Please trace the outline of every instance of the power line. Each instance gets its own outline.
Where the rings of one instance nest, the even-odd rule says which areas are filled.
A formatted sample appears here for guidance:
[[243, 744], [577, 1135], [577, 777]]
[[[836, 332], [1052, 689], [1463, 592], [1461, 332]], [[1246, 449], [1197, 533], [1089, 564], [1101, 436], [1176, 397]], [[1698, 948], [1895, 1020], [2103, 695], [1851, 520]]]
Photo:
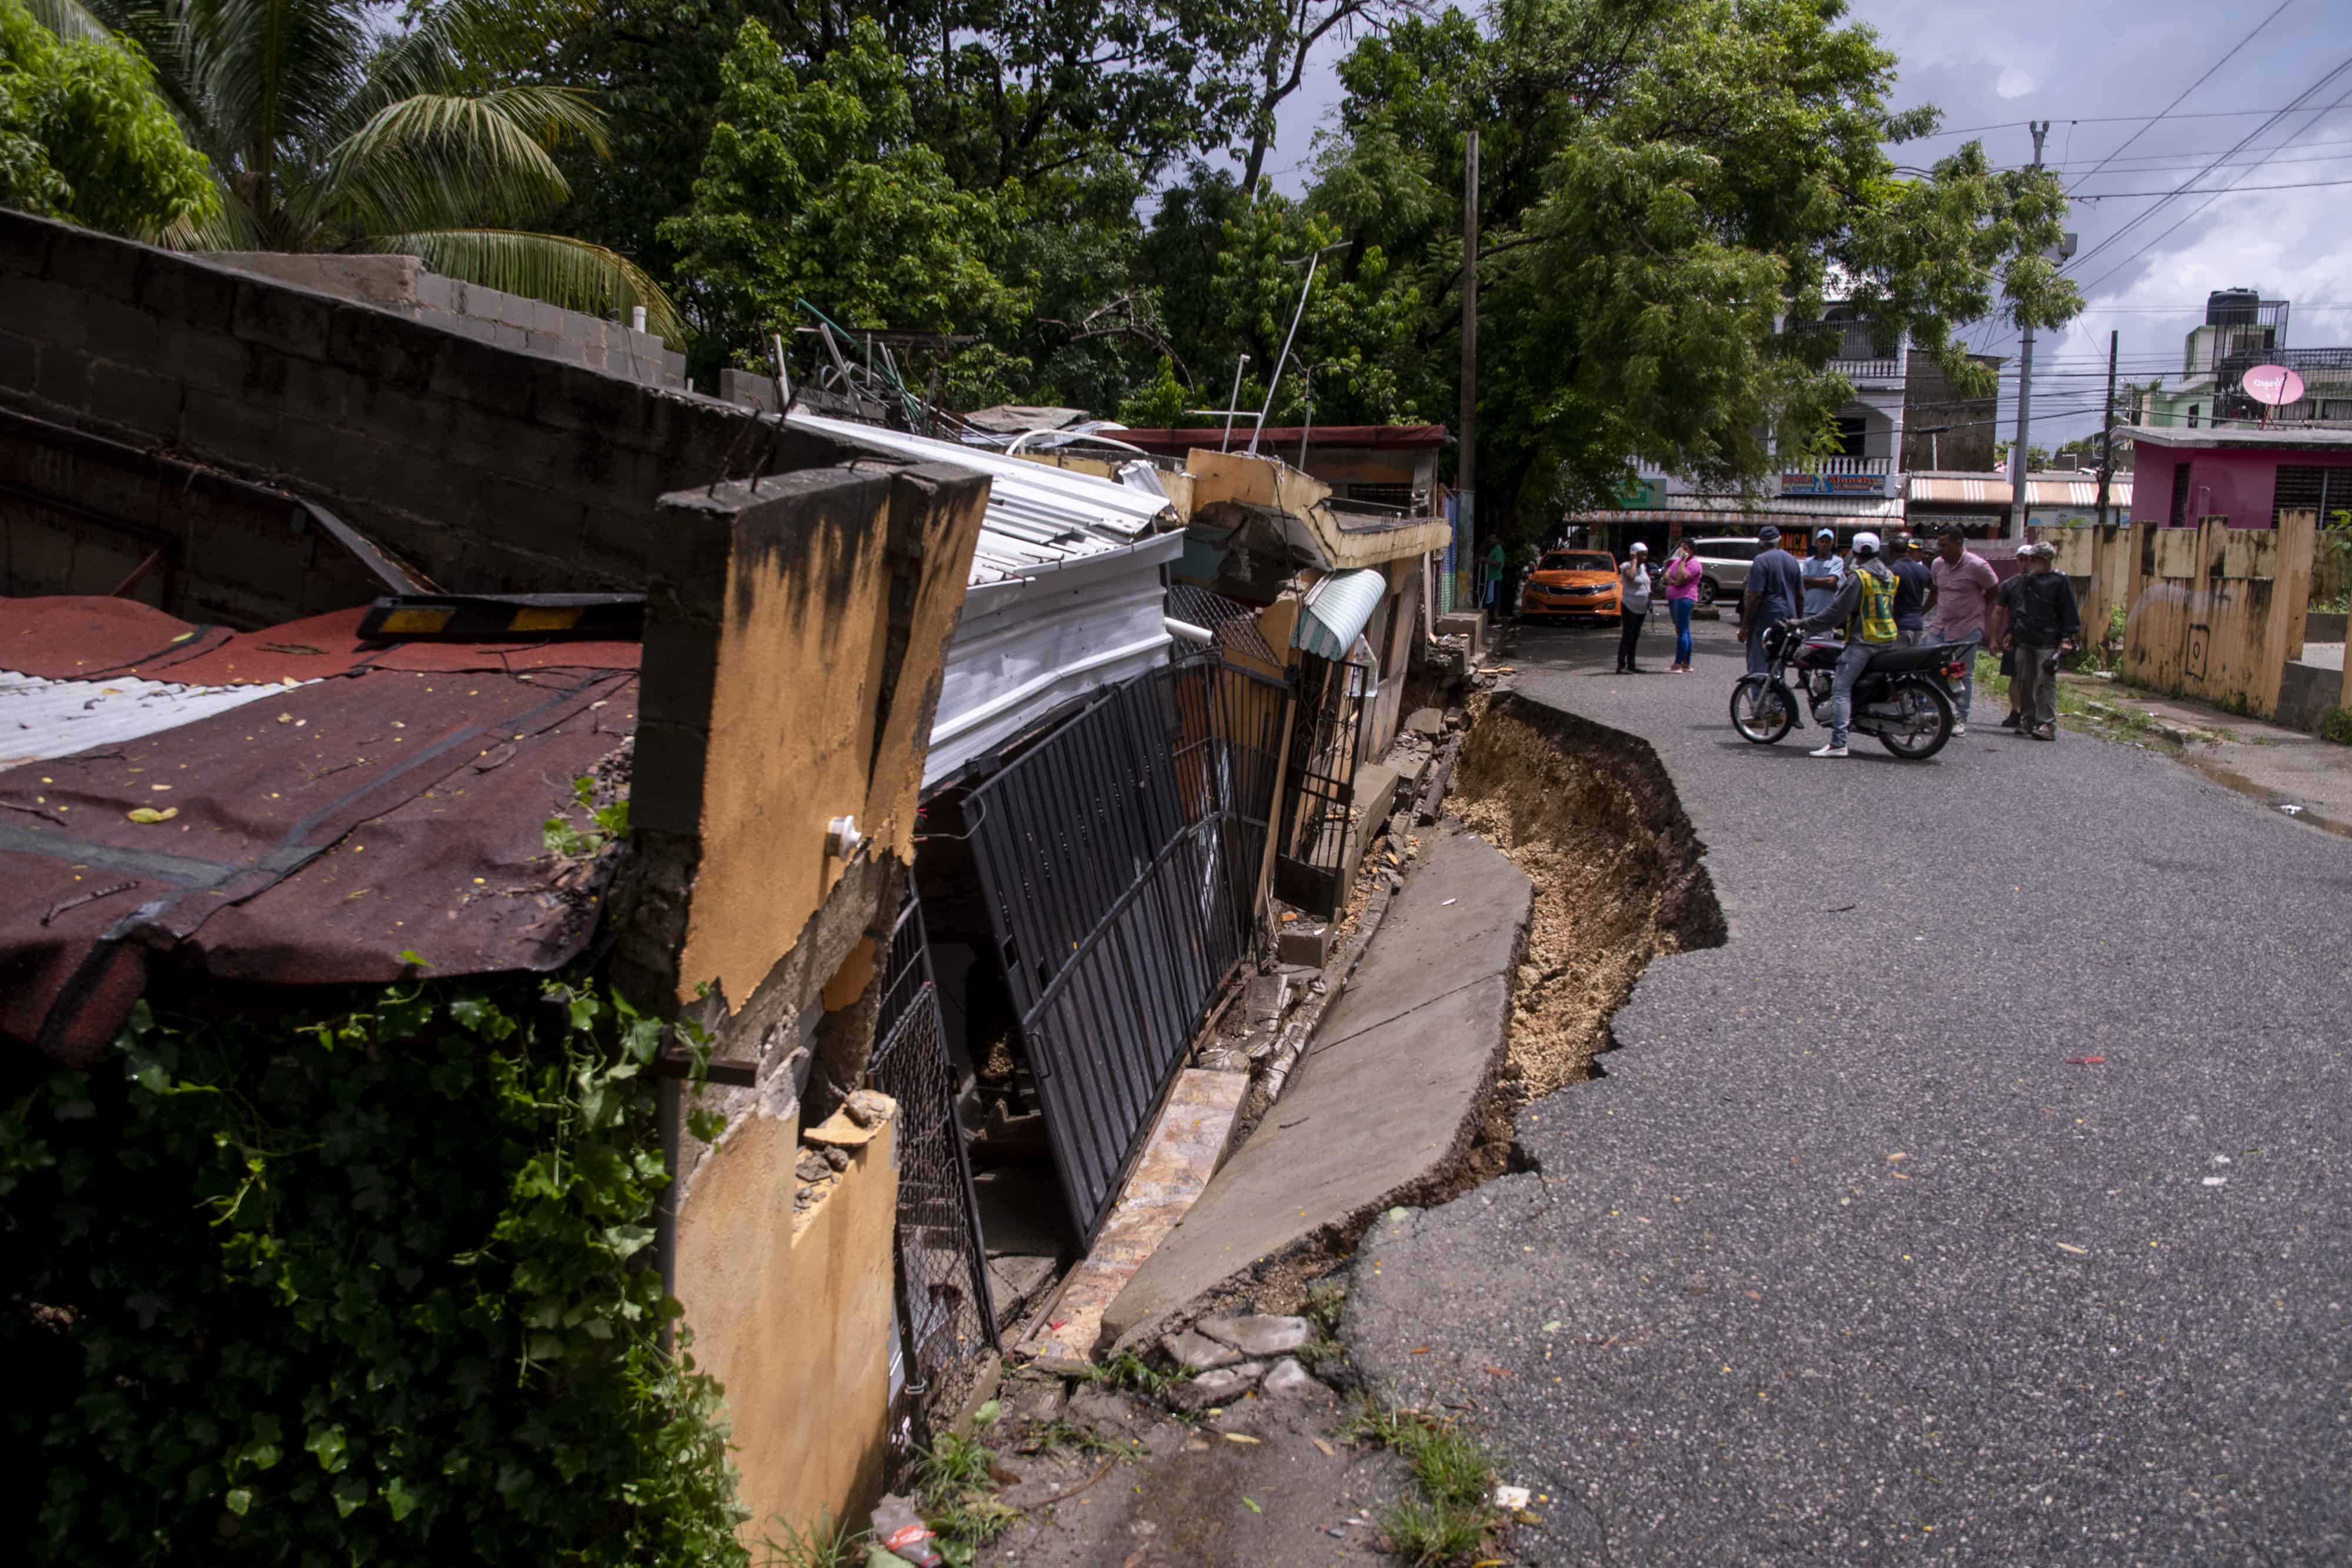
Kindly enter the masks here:
[[2188, 188], [2162, 191], [2105, 193], [2074, 195], [2070, 199], [2076, 202], [2095, 202], [2107, 199], [2133, 199], [2162, 196], [2168, 199], [2185, 194], [2204, 194], [2247, 193], [2256, 192], [2329, 187], [2352, 184], [2352, 179], [2272, 183], [2268, 184], [2222, 187], [2207, 192]]
[[2281, 0], [2277, 7], [2252, 28], [2226, 53], [2214, 62], [2159, 113], [2144, 122], [2115, 151], [2080, 179], [2086, 180], [2094, 176], [2125, 148], [2132, 144], [2152, 126], [2158, 123], [2273, 21], [2285, 10], [2292, 0]]
[[[2273, 116], [2289, 111], [2285, 110], [2249, 110], [2233, 111], [2195, 111], [2168, 117], [2176, 120], [2187, 120]], [[2032, 121], [2011, 121], [1952, 131], [1939, 131], [1907, 140], [1923, 140], [2025, 127]], [[2089, 123], [2129, 123], [2160, 118], [2156, 115], [2126, 115], [2100, 117], [2081, 117], [2068, 120], [2069, 125]]]
[[[2352, 56], [2347, 57], [2297, 96], [2287, 108], [2280, 110], [2247, 134], [2231, 151], [2233, 154], [2244, 148], [2290, 113], [2309, 110], [2300, 108], [2348, 69], [2352, 69]], [[2075, 257], [2064, 270], [2078, 272], [2092, 257], [2117, 244], [2135, 227], [2160, 210], [2164, 204], [2160, 202], [2127, 222], [2086, 252]], [[2184, 183], [2180, 191], [2185, 192], [2219, 165], [2218, 162]], [[2216, 192], [2195, 210], [2200, 210], [2219, 195]], [[2289, 141], [2280, 143], [2273, 151], [2282, 150], [2293, 141], [2291, 136]]]

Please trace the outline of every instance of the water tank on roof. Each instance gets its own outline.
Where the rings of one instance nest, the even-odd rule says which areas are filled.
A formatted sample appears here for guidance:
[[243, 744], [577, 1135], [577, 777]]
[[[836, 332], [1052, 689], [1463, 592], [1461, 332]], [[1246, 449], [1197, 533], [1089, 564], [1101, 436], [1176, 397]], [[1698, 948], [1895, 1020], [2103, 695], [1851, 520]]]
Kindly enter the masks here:
[[2206, 324], [2215, 326], [2252, 325], [2257, 321], [2261, 299], [2258, 290], [2246, 288], [2215, 290], [2209, 293]]

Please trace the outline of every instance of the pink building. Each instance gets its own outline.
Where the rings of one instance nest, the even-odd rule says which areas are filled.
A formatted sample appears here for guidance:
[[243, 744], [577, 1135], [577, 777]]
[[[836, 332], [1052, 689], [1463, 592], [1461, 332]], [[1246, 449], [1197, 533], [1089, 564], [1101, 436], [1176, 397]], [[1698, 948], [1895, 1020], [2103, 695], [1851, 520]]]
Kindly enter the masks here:
[[2338, 512], [2352, 511], [2352, 429], [2300, 428], [2266, 430], [2256, 426], [2193, 428], [2139, 426], [2116, 432], [2132, 439], [2136, 457], [2130, 520], [2193, 528], [2202, 517], [2220, 516], [2235, 528], [2272, 528], [2282, 511], [2315, 509], [2323, 527]]

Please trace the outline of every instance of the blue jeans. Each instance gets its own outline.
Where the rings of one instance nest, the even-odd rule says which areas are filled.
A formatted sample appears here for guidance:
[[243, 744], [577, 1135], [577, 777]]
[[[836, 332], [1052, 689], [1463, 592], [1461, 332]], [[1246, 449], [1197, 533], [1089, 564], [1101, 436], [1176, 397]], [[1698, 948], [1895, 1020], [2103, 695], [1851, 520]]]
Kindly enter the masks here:
[[1692, 616], [1696, 601], [1685, 598], [1675, 598], [1667, 601], [1676, 633], [1675, 663], [1687, 666], [1691, 660], [1693, 652]]
[[1847, 744], [1853, 692], [1870, 659], [1891, 645], [1868, 643], [1855, 638], [1841, 653], [1834, 667], [1832, 695], [1825, 714], [1831, 727], [1830, 746], [1843, 747]]

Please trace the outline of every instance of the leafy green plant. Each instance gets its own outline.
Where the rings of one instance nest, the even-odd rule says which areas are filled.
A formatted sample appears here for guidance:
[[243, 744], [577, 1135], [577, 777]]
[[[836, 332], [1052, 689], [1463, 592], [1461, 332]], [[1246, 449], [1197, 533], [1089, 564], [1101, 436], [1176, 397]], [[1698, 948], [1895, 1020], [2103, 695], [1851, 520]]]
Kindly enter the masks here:
[[760, 1568], [857, 1568], [866, 1561], [866, 1544], [869, 1534], [845, 1521], [837, 1522], [823, 1511], [805, 1531], [778, 1519], [783, 1534], [766, 1537]]
[[626, 841], [629, 835], [629, 806], [625, 797], [600, 806], [595, 803], [597, 782], [592, 776], [583, 776], [574, 779], [575, 809], [587, 811], [590, 824], [584, 830], [574, 825], [569, 811], [548, 819], [542, 829], [548, 853], [561, 859], [593, 859], [610, 843]]
[[940, 1554], [956, 1568], [968, 1568], [980, 1548], [1020, 1518], [1020, 1512], [993, 1495], [994, 1453], [975, 1436], [967, 1437], [950, 1432], [940, 1434], [916, 1463], [914, 1477], [918, 1501], [926, 1523], [935, 1531]]
[[2321, 738], [2340, 745], [2352, 746], [2352, 708], [2338, 706], [2326, 709], [2319, 717], [2315, 730]]
[[35, 1563], [382, 1562], [743, 1564], [719, 1387], [694, 1364], [652, 1261], [656, 1202], [667, 1180], [647, 1071], [663, 1038], [660, 1022], [584, 984], [414, 982], [291, 1015], [246, 1013], [205, 994], [141, 1004], [109, 1053], [89, 1071], [20, 1074], [0, 1111], [0, 1226], [11, 1255], [10, 1304], [0, 1319], [0, 1350], [14, 1368], [7, 1423], [21, 1450], [41, 1455], [25, 1550]]
[[1177, 1375], [1152, 1366], [1131, 1350], [1121, 1353], [1087, 1374], [1089, 1380], [1110, 1388], [1158, 1397], [1181, 1379]]

